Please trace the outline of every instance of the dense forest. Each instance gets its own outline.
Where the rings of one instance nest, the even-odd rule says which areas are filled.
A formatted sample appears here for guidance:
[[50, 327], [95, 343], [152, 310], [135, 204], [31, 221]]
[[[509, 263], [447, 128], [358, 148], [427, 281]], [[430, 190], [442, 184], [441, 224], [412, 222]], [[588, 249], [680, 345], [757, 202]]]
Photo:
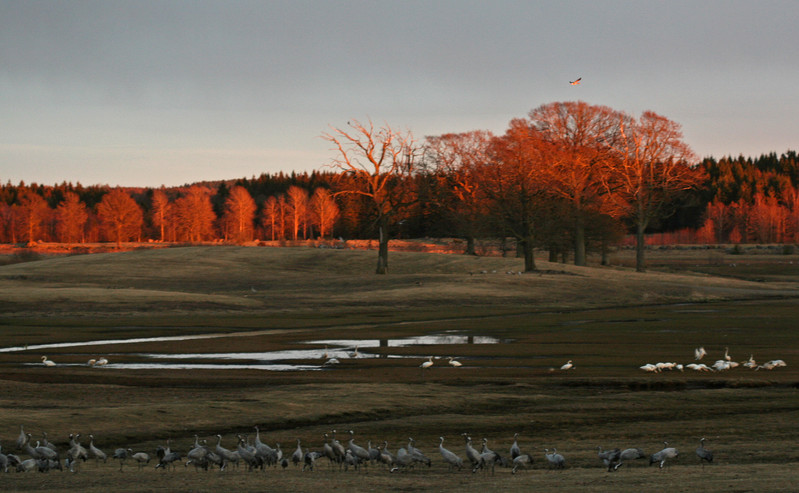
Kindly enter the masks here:
[[647, 234], [658, 233], [659, 241], [689, 243], [799, 243], [799, 165], [796, 151], [748, 157], [696, 160], [675, 122], [649, 111], [636, 118], [610, 108], [579, 102], [543, 104], [523, 118], [512, 119], [504, 136], [482, 131], [428, 137], [420, 144], [411, 134], [352, 120], [347, 127], [323, 135], [338, 151], [326, 172], [279, 174], [166, 188], [130, 188], [66, 183], [50, 186], [20, 183], [0, 185], [0, 243], [57, 242], [71, 244], [106, 242], [152, 241], [184, 243], [301, 240], [316, 238], [379, 238], [378, 273], [385, 270], [389, 238], [458, 237], [466, 240], [466, 253], [475, 254], [475, 240], [493, 238], [525, 258], [525, 270], [535, 270], [534, 249], [548, 249], [551, 261], [572, 256], [576, 265], [585, 265], [586, 251], [608, 252], [608, 246], [635, 239], [638, 270], [643, 270]]
[[[315, 172], [298, 174], [263, 174], [257, 177], [215, 182], [207, 182], [169, 188], [116, 188], [107, 186], [64, 183], [50, 186], [20, 183], [0, 185], [0, 243], [19, 243], [37, 241], [75, 243], [124, 240], [139, 241], [158, 240], [180, 242], [222, 240], [235, 241], [298, 239], [323, 237], [373, 238], [375, 234], [373, 215], [360, 198], [346, 195], [334, 195], [342, 182], [342, 173]], [[672, 215], [651, 228], [649, 232], [681, 232], [681, 238], [698, 243], [799, 243], [799, 159], [795, 150], [779, 155], [772, 153], [755, 158], [745, 157], [706, 158], [695, 166], [705, 176], [702, 184], [683, 194]], [[419, 173], [413, 177], [419, 200], [394, 225], [394, 237], [463, 237], [462, 227], [444, 204], [455, 200], [452, 188], [445, 187], [446, 177], [430, 173]], [[130, 198], [130, 226], [118, 238], [113, 219], [100, 205], [114, 190]], [[323, 230], [319, 212], [324, 206], [323, 196], [333, 201], [329, 229]], [[233, 219], [242, 214], [245, 222], [243, 226]]]

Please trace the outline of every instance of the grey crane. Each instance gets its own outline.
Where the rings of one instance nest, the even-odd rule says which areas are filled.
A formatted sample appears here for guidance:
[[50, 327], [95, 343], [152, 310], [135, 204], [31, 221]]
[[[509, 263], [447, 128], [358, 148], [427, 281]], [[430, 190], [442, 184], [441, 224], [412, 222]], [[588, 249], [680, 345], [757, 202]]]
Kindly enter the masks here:
[[291, 457], [292, 462], [297, 466], [303, 461], [303, 451], [301, 447], [301, 441], [298, 437], [297, 442], [297, 447], [293, 453]]
[[344, 461], [345, 454], [346, 452], [344, 446], [336, 438], [336, 431], [335, 428], [332, 432], [332, 436], [331, 447], [333, 448], [334, 452], [338, 458], [340, 464]]
[[513, 438], [514, 438], [513, 444], [511, 445], [510, 450], [510, 454], [512, 461], [521, 455], [522, 455], [517, 439], [519, 435], [519, 433], [515, 433]]
[[395, 462], [395, 456], [388, 450], [388, 446], [387, 441], [383, 441], [383, 446], [380, 451], [379, 461], [387, 466], [390, 471]]
[[352, 453], [352, 454], [359, 462], [368, 463], [370, 457], [368, 451], [362, 447], [354, 443], [354, 431], [350, 429], [349, 433], [351, 437], [348, 443], [348, 448]]
[[273, 465], [277, 463], [277, 451], [265, 443], [260, 440], [260, 434], [259, 427], [255, 426], [256, 435], [255, 436], [255, 441], [256, 455], [262, 459], [266, 465]]
[[374, 463], [378, 461], [379, 459], [380, 452], [379, 448], [376, 448], [372, 447], [372, 445], [371, 440], [367, 440], [367, 451], [369, 455], [369, 461], [370, 463]]
[[512, 474], [515, 474], [518, 469], [527, 469], [531, 467], [533, 463], [533, 460], [531, 456], [527, 454], [521, 454], [513, 459], [512, 463], [513, 467], [511, 471]]
[[608, 472], [616, 471], [622, 465], [620, 457], [621, 455], [621, 450], [618, 448], [603, 451], [602, 447], [598, 445], [598, 457], [604, 464], [608, 468]]
[[132, 454], [132, 458], [137, 461], [138, 469], [141, 470], [144, 466], [150, 462], [150, 457], [148, 453], [142, 452], [137, 452]]
[[[156, 452], [159, 459], [159, 463], [154, 467], [157, 469], [161, 468], [165, 470], [170, 467], [174, 470], [175, 466], [175, 462], [179, 461], [182, 457], [182, 454], [180, 452], [174, 451], [168, 448], [159, 447]], [[129, 449], [131, 453], [133, 451]]]
[[16, 472], [29, 472], [35, 470], [38, 466], [38, 459], [31, 458], [20, 462], [16, 467]]
[[668, 447], [668, 442], [664, 441], [664, 448], [658, 452], [655, 453], [650, 456], [650, 465], [655, 463], [659, 463], [659, 467], [662, 469], [667, 462], [668, 459], [676, 459], [679, 454], [677, 449], [672, 447]]
[[700, 445], [696, 450], [696, 454], [699, 458], [701, 464], [704, 469], [705, 462], [710, 463], [713, 461], [713, 452], [710, 450], [704, 448], [704, 443], [706, 439], [704, 437], [700, 439]]
[[482, 438], [482, 448], [480, 454], [482, 461], [482, 466], [490, 465], [491, 469], [491, 473], [494, 474], [495, 470], [495, 465], [502, 462], [502, 458], [499, 454], [491, 450], [487, 446], [487, 438]]
[[70, 448], [67, 453], [67, 457], [70, 461], [72, 467], [77, 460], [87, 461], [89, 457], [88, 452], [85, 448], [81, 445], [79, 440], [80, 434], [70, 434], [69, 437], [70, 441], [69, 442]]
[[360, 471], [360, 461], [357, 457], [353, 455], [352, 450], [347, 449], [345, 453], [344, 460], [344, 464], [345, 472], [349, 466], [353, 466], [356, 471]]
[[415, 461], [413, 459], [410, 453], [404, 448], [399, 448], [394, 460], [394, 466], [389, 471], [393, 473], [401, 469], [406, 469], [412, 467]]
[[553, 453], [549, 453], [549, 449], [545, 449], [545, 456], [549, 463], [551, 467], [557, 469], [561, 469], [565, 468], [565, 460], [564, 456], [558, 453], [557, 449], [553, 449]]
[[329, 436], [327, 432], [323, 434], [324, 441], [322, 450], [323, 456], [327, 457], [329, 461], [329, 465], [330, 469], [334, 468], [336, 463], [341, 467], [341, 462], [335, 452], [332, 445], [332, 440], [329, 444]]
[[304, 456], [304, 463], [302, 469], [303, 472], [307, 468], [314, 471], [315, 461], [323, 456], [322, 452], [316, 451], [307, 451]]
[[207, 470], [208, 464], [207, 456], [210, 451], [205, 445], [200, 443], [198, 435], [195, 434], [195, 442], [193, 446], [186, 455], [187, 458], [186, 467], [190, 464], [194, 465], [196, 471], [199, 467]]
[[474, 473], [478, 469], [482, 467], [484, 462], [481, 456], [480, 452], [473, 448], [472, 443], [472, 439], [467, 433], [463, 433], [466, 442], [465, 447], [465, 451], [467, 458], [470, 462]]
[[22, 447], [24, 452], [31, 456], [33, 458], [38, 460], [45, 459], [59, 461], [59, 456], [57, 452], [47, 447], [44, 447], [40, 445], [33, 447], [30, 444], [31, 435], [28, 433], [26, 436], [26, 440]]
[[224, 470], [230, 462], [231, 463], [238, 464], [239, 458], [238, 454], [222, 446], [221, 443], [222, 438], [219, 434], [215, 436], [217, 436], [218, 440], [215, 449], [216, 453], [221, 457], [222, 461], [222, 465], [220, 470]]
[[16, 450], [21, 450], [23, 446], [27, 439], [26, 433], [24, 431], [23, 425], [20, 425], [20, 432], [17, 439], [16, 440], [15, 444]]
[[107, 461], [107, 454], [98, 448], [94, 444], [94, 438], [92, 434], [90, 434], [90, 442], [88, 450], [89, 454], [95, 458], [95, 462], [98, 463], [101, 459], [105, 464]]
[[120, 464], [120, 471], [121, 473], [124, 463], [128, 457], [132, 455], [132, 450], [128, 448], [129, 449], [123, 448], [117, 448], [112, 456], [113, 459], [119, 460]]
[[245, 439], [241, 435], [237, 435], [239, 440], [237, 445], [237, 449], [240, 459], [246, 463], [248, 467], [248, 471], [251, 471], [263, 463], [255, 454], [255, 448], [247, 446]]
[[448, 468], [451, 472], [455, 468], [461, 470], [463, 466], [463, 460], [456, 454], [447, 449], [443, 447], [444, 439], [443, 435], [440, 439], [439, 450], [444, 460], [448, 464]]
[[52, 443], [48, 441], [47, 435], [46, 431], [42, 433], [43, 437], [42, 440], [41, 445], [49, 448], [55, 451], [57, 451], [57, 447]]
[[423, 463], [429, 467], [431, 467], [432, 461], [419, 450], [415, 446], [415, 441], [413, 438], [409, 438], [408, 448], [408, 452], [414, 462], [419, 462]]
[[630, 461], [639, 459], [646, 458], [646, 454], [642, 450], [638, 448], [628, 448], [623, 450], [622, 450], [619, 456], [619, 463], [617, 468], [624, 464], [625, 461]]
[[2, 453], [2, 447], [0, 447], [0, 468], [3, 472], [7, 473], [8, 472], [9, 460], [8, 456]]

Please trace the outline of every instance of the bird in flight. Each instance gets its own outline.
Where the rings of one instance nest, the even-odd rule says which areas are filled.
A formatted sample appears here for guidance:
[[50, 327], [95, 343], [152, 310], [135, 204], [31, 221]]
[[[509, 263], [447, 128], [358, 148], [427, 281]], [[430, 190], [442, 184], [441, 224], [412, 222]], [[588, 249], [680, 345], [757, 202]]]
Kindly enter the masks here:
[[579, 85], [581, 80], [581, 77], [573, 81], [570, 81], [570, 84], [573, 85]]

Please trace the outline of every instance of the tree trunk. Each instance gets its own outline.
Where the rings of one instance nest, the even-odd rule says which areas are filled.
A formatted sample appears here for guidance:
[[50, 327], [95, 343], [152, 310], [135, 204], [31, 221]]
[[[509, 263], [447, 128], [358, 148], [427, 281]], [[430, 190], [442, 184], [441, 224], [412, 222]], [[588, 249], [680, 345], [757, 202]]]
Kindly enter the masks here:
[[646, 224], [642, 221], [638, 221], [636, 229], [636, 272], [645, 272], [645, 262], [644, 258], [645, 246], [645, 234]]
[[609, 243], [606, 237], [602, 236], [601, 243], [601, 265], [606, 267], [609, 263]]
[[464, 254], [466, 255], [470, 255], [474, 256], [476, 255], [475, 246], [475, 238], [470, 235], [466, 237], [466, 248]]
[[532, 235], [528, 235], [520, 241], [522, 246], [524, 257], [524, 272], [531, 272], [536, 270], [535, 260], [534, 255], [534, 244]]
[[388, 274], [388, 243], [389, 239], [388, 234], [388, 222], [385, 218], [381, 217], [378, 224], [379, 235], [378, 260], [376, 274]]
[[575, 227], [575, 252], [574, 265], [579, 266], [586, 266], [585, 226], [582, 216], [578, 214]]
[[557, 263], [559, 250], [557, 246], [553, 245], [551, 245], [549, 249], [549, 262], [553, 263]]

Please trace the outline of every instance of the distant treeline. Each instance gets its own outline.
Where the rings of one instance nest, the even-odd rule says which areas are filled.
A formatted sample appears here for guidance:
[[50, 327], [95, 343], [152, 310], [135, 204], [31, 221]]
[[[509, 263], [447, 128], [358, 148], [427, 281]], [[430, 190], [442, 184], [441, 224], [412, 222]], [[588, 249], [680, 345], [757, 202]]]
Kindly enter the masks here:
[[[36, 241], [72, 243], [107, 241], [151, 241], [194, 242], [220, 239], [235, 242], [326, 237], [374, 238], [376, 234], [374, 213], [367, 202], [356, 194], [336, 194], [347, 187], [348, 173], [320, 172], [286, 174], [282, 173], [165, 188], [137, 188], [65, 183], [51, 185], [6, 183], [0, 187], [0, 243], [22, 243]], [[681, 238], [691, 238], [698, 243], [799, 243], [799, 164], [795, 150], [779, 155], [773, 153], [754, 158], [742, 157], [706, 158], [695, 166], [703, 175], [702, 184], [680, 195], [671, 215], [658, 224], [651, 225], [649, 232], [682, 231]], [[440, 172], [422, 170], [409, 178], [416, 198], [415, 205], [393, 220], [392, 237], [463, 237], [463, 224], [452, 213], [452, 203], [459, 199]], [[541, 231], [540, 243], [567, 245], [571, 229], [564, 220], [564, 228]], [[618, 241], [630, 227], [622, 218], [615, 224], [602, 226], [603, 230], [592, 234], [605, 237], [608, 230], [614, 230]], [[503, 237], [503, 231], [491, 228], [490, 220], [482, 231], [485, 236]]]

